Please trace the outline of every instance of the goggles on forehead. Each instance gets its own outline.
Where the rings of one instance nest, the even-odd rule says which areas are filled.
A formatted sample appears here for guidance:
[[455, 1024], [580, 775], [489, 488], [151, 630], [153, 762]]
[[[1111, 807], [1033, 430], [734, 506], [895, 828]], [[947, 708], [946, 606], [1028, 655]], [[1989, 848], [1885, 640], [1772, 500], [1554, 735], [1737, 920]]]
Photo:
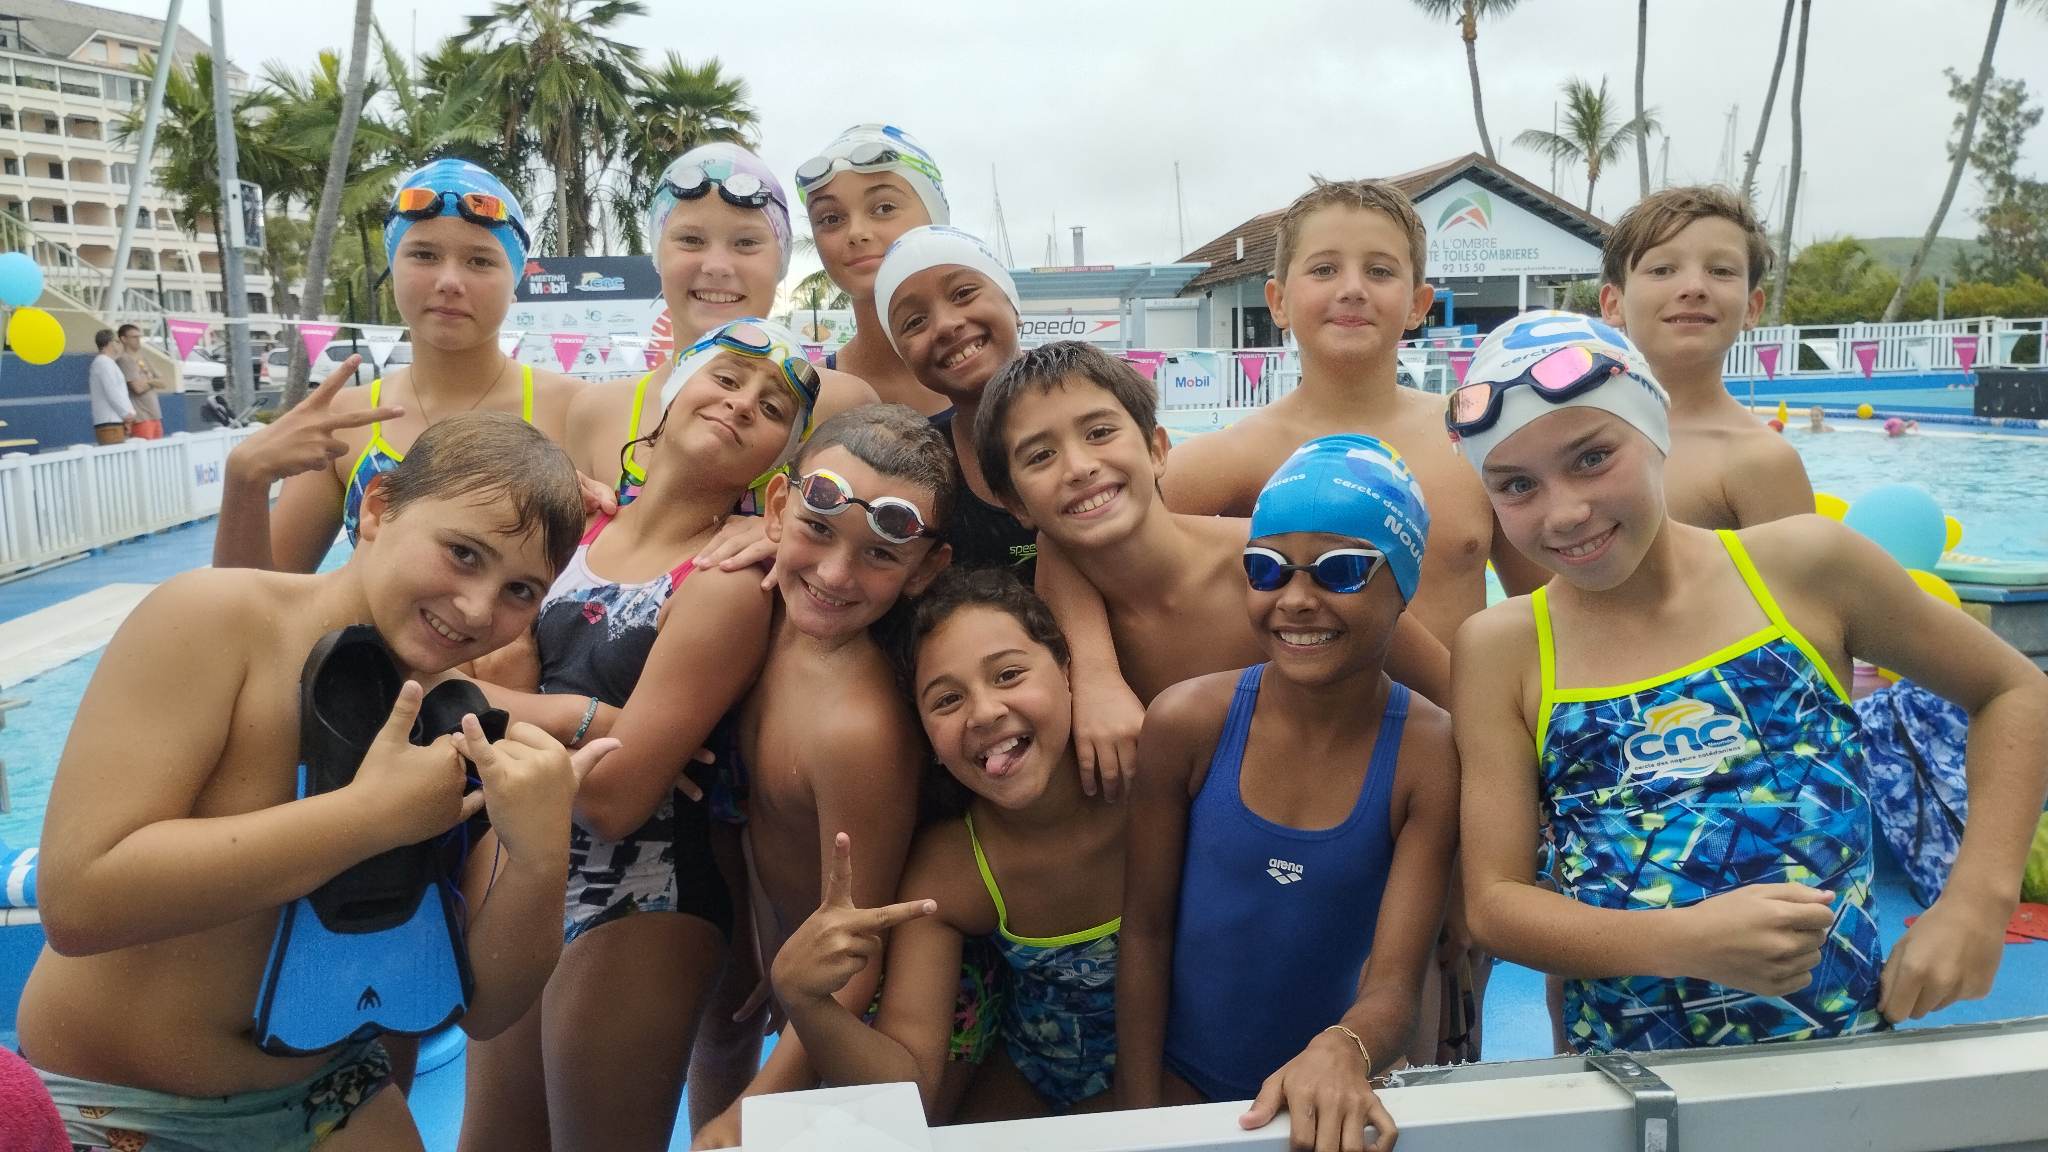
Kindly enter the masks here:
[[935, 183], [941, 182], [939, 174], [930, 161], [910, 151], [882, 141], [858, 143], [841, 156], [820, 155], [804, 162], [796, 171], [795, 182], [800, 192], [807, 193], [828, 182], [840, 171], [870, 172], [905, 167], [917, 172]]
[[1464, 384], [1450, 392], [1445, 422], [1453, 436], [1477, 435], [1492, 427], [1500, 419], [1504, 392], [1517, 386], [1529, 386], [1552, 403], [1560, 403], [1592, 390], [1628, 368], [1623, 362], [1582, 345], [1567, 345], [1542, 356], [1515, 377], [1506, 381], [1481, 381]]
[[1296, 572], [1308, 572], [1318, 585], [1333, 593], [1350, 594], [1363, 590], [1373, 577], [1387, 562], [1384, 554], [1376, 550], [1364, 548], [1344, 548], [1327, 551], [1308, 564], [1292, 564], [1282, 554], [1271, 549], [1253, 546], [1243, 550], [1243, 563], [1248, 581], [1252, 589], [1263, 592], [1277, 591], [1289, 583]]
[[516, 233], [523, 247], [530, 247], [530, 238], [525, 229], [512, 214], [510, 207], [503, 198], [489, 193], [444, 191], [423, 186], [400, 189], [395, 195], [386, 216], [386, 221], [400, 216], [416, 222], [444, 215], [448, 201], [452, 198], [456, 213], [464, 220], [483, 227], [508, 226]]
[[786, 383], [798, 397], [807, 413], [815, 407], [819, 392], [819, 382], [814, 366], [797, 351], [778, 341], [764, 329], [749, 323], [735, 323], [722, 328], [703, 341], [746, 356], [776, 360]]
[[856, 497], [847, 479], [827, 469], [819, 469], [802, 476], [796, 486], [801, 501], [806, 508], [817, 514], [836, 517], [852, 506], [860, 506], [865, 512], [869, 525], [876, 535], [894, 544], [907, 544], [921, 538], [934, 538], [937, 534], [925, 524], [917, 507], [911, 502], [897, 497], [883, 496], [870, 500]]
[[774, 193], [762, 179], [750, 173], [731, 171], [727, 165], [718, 165], [727, 169], [723, 175], [713, 175], [704, 164], [693, 164], [675, 172], [664, 174], [663, 186], [679, 200], [695, 200], [706, 196], [715, 186], [723, 200], [735, 207], [761, 209], [775, 200]]

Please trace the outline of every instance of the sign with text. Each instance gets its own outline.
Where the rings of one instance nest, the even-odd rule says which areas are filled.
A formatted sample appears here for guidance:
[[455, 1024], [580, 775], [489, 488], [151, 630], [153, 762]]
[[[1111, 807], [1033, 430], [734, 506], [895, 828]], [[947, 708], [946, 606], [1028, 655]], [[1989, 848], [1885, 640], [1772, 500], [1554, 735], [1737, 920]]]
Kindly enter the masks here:
[[[505, 323], [506, 330], [551, 334], [551, 339], [526, 339], [517, 348], [521, 362], [582, 377], [602, 378], [638, 373], [644, 348], [665, 355], [674, 345], [657, 272], [648, 256], [628, 256], [564, 258], [531, 256]], [[563, 367], [558, 354], [572, 345], [571, 336], [582, 336]], [[641, 342], [629, 350], [615, 347], [625, 335]]]
[[1417, 205], [1428, 236], [1427, 276], [1432, 282], [1448, 278], [1534, 274], [1590, 275], [1600, 272], [1600, 249], [1577, 235], [1537, 215], [1507, 197], [1462, 178], [1430, 195]]

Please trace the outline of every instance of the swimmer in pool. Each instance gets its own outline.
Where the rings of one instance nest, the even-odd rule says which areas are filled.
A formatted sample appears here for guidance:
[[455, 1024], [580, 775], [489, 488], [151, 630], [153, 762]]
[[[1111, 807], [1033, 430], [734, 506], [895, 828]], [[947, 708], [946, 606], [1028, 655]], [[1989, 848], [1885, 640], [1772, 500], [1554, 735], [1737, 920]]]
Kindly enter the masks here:
[[1813, 433], [1830, 433], [1837, 430], [1825, 421], [1825, 413], [1821, 406], [1815, 405], [1809, 409], [1809, 431]]

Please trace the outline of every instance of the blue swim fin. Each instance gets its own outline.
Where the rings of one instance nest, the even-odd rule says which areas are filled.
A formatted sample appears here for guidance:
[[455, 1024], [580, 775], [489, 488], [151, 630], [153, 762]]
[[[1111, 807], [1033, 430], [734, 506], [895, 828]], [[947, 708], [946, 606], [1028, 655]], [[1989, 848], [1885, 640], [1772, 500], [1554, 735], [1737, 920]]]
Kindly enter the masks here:
[[[278, 1055], [307, 1055], [386, 1032], [417, 1036], [446, 1026], [462, 1016], [473, 990], [458, 899], [434, 840], [387, 851], [356, 864], [282, 911], [255, 1009], [253, 1035], [262, 1050]], [[297, 789], [300, 797], [323, 794], [349, 784], [390, 712], [404, 681], [376, 629], [358, 625], [327, 634], [311, 649], [301, 683], [301, 757]]]

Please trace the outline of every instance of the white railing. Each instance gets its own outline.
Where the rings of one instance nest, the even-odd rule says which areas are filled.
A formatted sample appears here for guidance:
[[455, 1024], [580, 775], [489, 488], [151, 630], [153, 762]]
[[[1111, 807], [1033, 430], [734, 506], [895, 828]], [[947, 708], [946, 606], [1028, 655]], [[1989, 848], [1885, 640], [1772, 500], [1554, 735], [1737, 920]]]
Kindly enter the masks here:
[[37, 455], [17, 453], [0, 456], [0, 575], [22, 571], [104, 546], [218, 513], [227, 452], [255, 432], [254, 428], [176, 434], [156, 442], [136, 440], [113, 446], [83, 446]]
[[[1856, 1149], [1897, 1152], [1973, 1147], [2048, 1148], [2048, 1116], [2040, 1105], [2048, 1086], [2048, 1018], [1892, 1032], [1857, 1038], [1600, 1059], [1566, 1058], [1395, 1073], [1380, 1097], [1399, 1128], [1402, 1152], [1462, 1152], [1473, 1149], [1511, 1149], [1515, 1152], [1638, 1152], [1645, 1149], [1732, 1152], [1766, 1149]], [[958, 1152], [1279, 1152], [1289, 1147], [1286, 1114], [1262, 1130], [1241, 1131], [1242, 1102], [928, 1128], [914, 1085], [892, 1084], [753, 1097], [742, 1105], [745, 1152], [792, 1152], [818, 1148]]]

